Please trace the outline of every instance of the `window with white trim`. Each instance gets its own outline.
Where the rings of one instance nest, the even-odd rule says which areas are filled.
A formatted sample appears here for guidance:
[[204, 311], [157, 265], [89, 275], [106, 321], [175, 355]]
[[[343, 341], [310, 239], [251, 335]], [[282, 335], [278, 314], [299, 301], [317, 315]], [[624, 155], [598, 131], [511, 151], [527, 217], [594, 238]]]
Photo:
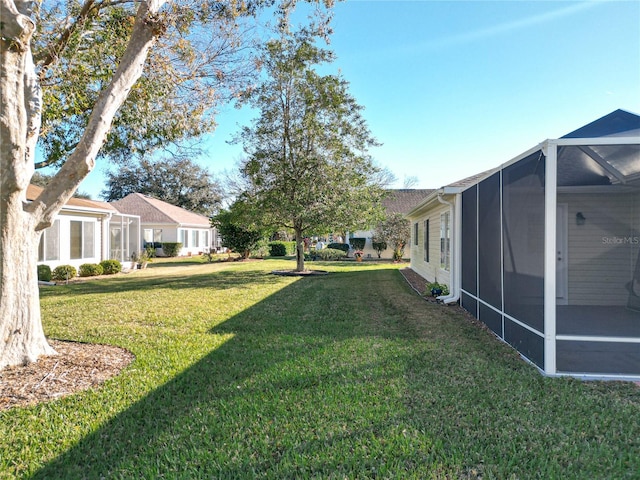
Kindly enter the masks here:
[[50, 227], [44, 230], [40, 239], [38, 254], [38, 261], [41, 262], [43, 261], [60, 260], [60, 220], [55, 220]]
[[440, 268], [449, 272], [450, 268], [450, 216], [449, 211], [445, 213], [441, 214], [440, 221], [441, 219], [440, 232]]
[[74, 259], [95, 258], [95, 234], [96, 222], [86, 221], [74, 221], [73, 219], [70, 223], [70, 259]]

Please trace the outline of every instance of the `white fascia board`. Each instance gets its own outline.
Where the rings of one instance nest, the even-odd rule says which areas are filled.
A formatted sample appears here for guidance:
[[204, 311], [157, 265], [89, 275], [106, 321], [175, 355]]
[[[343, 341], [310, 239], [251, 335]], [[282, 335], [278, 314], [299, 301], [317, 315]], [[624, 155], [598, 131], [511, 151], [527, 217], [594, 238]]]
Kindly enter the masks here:
[[411, 218], [420, 216], [423, 213], [434, 203], [438, 201], [438, 196], [444, 194], [444, 186], [442, 188], [435, 190], [424, 199], [419, 204], [406, 214], [406, 217]]
[[64, 205], [60, 211], [60, 213], [64, 213], [68, 212], [73, 213], [82, 213], [97, 214], [101, 216], [107, 216], [119, 213], [114, 210], [102, 209], [87, 207], [74, 206]]

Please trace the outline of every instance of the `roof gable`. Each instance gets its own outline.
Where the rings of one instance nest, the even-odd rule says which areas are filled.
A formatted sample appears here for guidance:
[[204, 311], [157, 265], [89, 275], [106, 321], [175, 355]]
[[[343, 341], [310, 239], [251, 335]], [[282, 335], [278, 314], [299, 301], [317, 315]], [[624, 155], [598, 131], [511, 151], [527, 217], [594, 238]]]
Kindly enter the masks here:
[[388, 190], [387, 196], [381, 202], [387, 213], [397, 213], [406, 214], [414, 208], [427, 196], [435, 190], [432, 189], [396, 189], [392, 190]]
[[619, 109], [561, 137], [562, 138], [589, 138], [625, 136], [636, 136], [640, 135], [640, 116], [635, 114]]
[[210, 223], [208, 217], [187, 210], [155, 198], [138, 193], [132, 193], [120, 200], [111, 203], [120, 213], [139, 215], [142, 223], [199, 225], [209, 227]]

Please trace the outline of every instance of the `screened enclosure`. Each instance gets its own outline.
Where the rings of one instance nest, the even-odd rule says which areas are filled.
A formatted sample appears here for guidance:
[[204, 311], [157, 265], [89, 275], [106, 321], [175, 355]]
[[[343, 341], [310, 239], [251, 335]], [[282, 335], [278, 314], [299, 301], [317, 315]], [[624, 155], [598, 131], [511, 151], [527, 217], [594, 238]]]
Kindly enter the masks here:
[[136, 216], [121, 214], [114, 214], [111, 218], [109, 224], [109, 259], [113, 259], [118, 260], [122, 263], [128, 262], [132, 260], [132, 254], [140, 255], [140, 218]]
[[560, 139], [547, 141], [504, 165], [494, 173], [461, 192], [461, 305], [548, 375], [566, 374], [590, 377], [640, 377], [640, 117], [619, 110]]

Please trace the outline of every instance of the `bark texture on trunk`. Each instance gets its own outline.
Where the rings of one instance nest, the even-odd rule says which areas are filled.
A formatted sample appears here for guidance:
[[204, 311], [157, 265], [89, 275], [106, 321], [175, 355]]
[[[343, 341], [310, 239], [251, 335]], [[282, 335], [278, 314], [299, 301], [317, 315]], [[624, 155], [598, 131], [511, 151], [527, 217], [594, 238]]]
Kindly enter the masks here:
[[39, 290], [37, 280], [37, 248], [41, 233], [35, 231], [32, 215], [23, 212], [23, 200], [19, 192], [6, 196], [2, 194], [0, 220], [0, 264], [2, 289], [0, 293], [0, 369], [10, 365], [18, 365], [36, 361], [40, 355], [51, 355], [55, 353], [46, 340], [42, 326], [39, 301]]
[[36, 361], [39, 356], [55, 353], [46, 340], [42, 326], [37, 278], [37, 250], [42, 230], [50, 225], [54, 217], [71, 197], [81, 182], [92, 169], [99, 150], [105, 139], [117, 111], [126, 99], [131, 88], [141, 75], [149, 51], [158, 35], [164, 31], [166, 19], [157, 12], [165, 0], [148, 0], [139, 4], [133, 31], [129, 44], [109, 84], [98, 98], [80, 143], [39, 197], [31, 202], [26, 202], [26, 191], [34, 170], [34, 155], [42, 112], [41, 93], [31, 52], [31, 38], [36, 26], [30, 16], [35, 2], [23, 0], [0, 0], [0, 368]]
[[305, 271], [304, 252], [304, 240], [301, 232], [297, 229], [295, 230], [296, 252], [296, 271], [301, 272]]

